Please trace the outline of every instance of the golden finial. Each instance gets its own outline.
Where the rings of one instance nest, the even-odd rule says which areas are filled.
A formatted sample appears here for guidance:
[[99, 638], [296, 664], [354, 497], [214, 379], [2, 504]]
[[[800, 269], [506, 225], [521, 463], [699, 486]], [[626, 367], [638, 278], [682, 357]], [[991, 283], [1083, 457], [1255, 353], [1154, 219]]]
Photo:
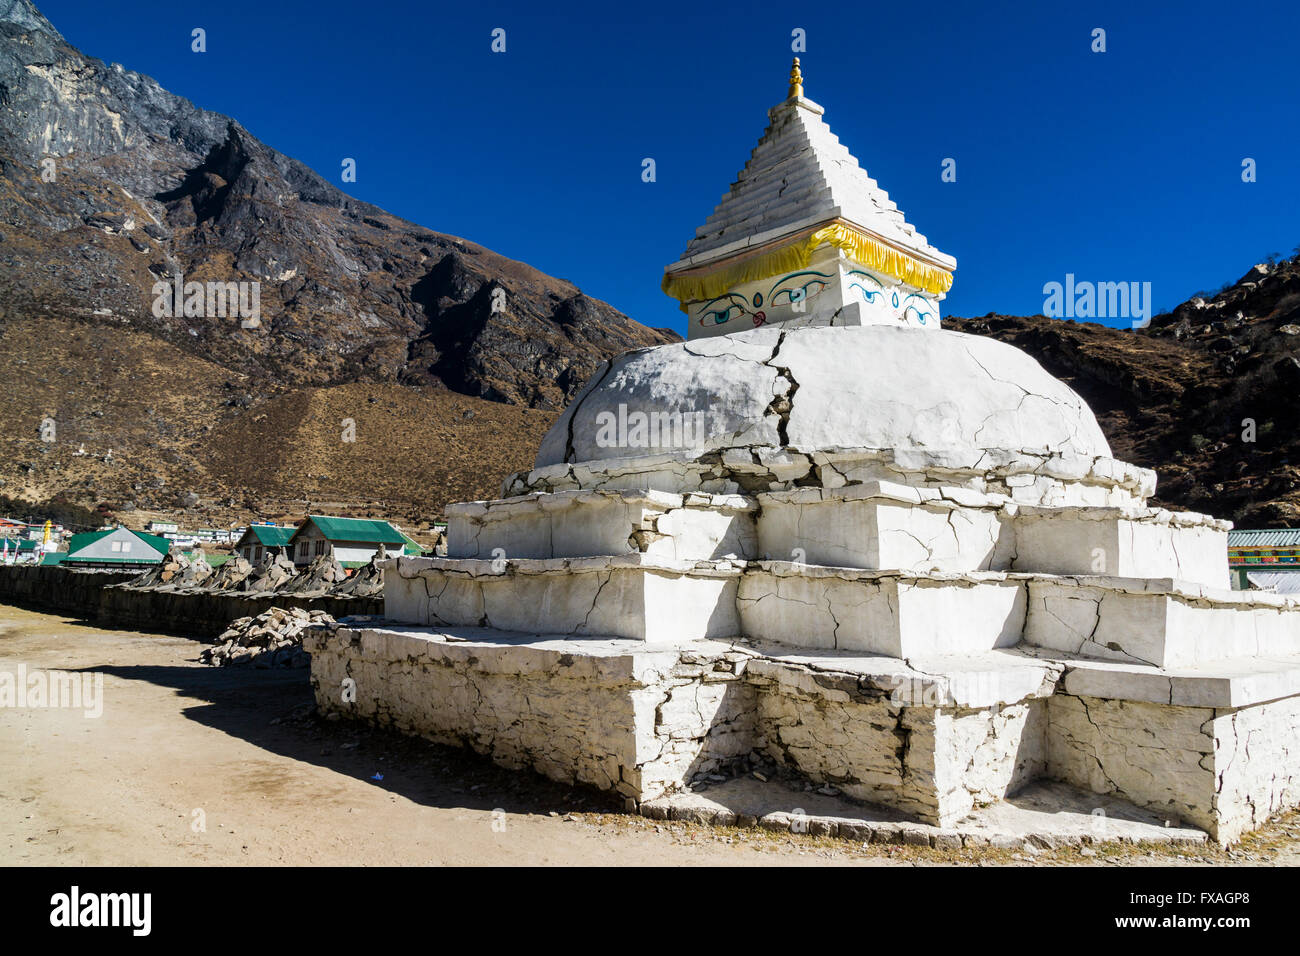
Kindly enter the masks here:
[[801, 97], [803, 94], [803, 78], [800, 69], [800, 61], [798, 57], [794, 57], [792, 66], [789, 77], [790, 85], [788, 94], [790, 98]]

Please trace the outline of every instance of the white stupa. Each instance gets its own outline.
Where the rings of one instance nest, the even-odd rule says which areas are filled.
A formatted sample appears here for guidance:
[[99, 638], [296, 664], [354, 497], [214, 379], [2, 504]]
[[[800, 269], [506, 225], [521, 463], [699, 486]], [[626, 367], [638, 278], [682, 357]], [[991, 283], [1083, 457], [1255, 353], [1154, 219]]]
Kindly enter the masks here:
[[[796, 82], [739, 180], [664, 280], [692, 317], [688, 341], [626, 353], [604, 364], [544, 438], [534, 470], [508, 479], [501, 499], [450, 506], [448, 558], [397, 558], [386, 565], [386, 626], [347, 627], [308, 642], [320, 708], [381, 721], [561, 779], [617, 791], [644, 808], [755, 753], [860, 802], [886, 806], [954, 837], [974, 812], [1045, 779], [1138, 806], [1230, 841], [1300, 798], [1300, 603], [1268, 593], [1229, 591], [1225, 521], [1148, 507], [1156, 475], [1115, 459], [1086, 402], [1013, 346], [939, 328], [937, 307], [955, 264], [920, 237], [836, 141]], [[826, 278], [817, 290], [781, 298], [796, 273]], [[888, 296], [864, 300], [868, 277]], [[717, 316], [728, 296], [739, 312]]]

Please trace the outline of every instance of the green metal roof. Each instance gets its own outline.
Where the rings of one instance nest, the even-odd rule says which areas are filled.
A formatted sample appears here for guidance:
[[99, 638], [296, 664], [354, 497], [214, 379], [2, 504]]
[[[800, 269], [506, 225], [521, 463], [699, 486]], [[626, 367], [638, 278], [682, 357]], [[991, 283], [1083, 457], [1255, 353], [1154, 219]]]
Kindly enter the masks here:
[[241, 543], [245, 537], [251, 534], [261, 545], [271, 547], [286, 546], [298, 529], [274, 526], [258, 525], [250, 525], [239, 539]]
[[406, 545], [408, 539], [387, 521], [311, 515], [294, 533], [295, 536], [300, 533], [310, 524], [314, 524], [326, 539], [331, 541], [375, 543]]
[[27, 539], [0, 538], [0, 551], [7, 544], [9, 551], [31, 551], [37, 548], [38, 542]]
[[1300, 529], [1263, 530], [1235, 529], [1228, 532], [1228, 547], [1269, 548], [1280, 548], [1300, 546]]
[[86, 532], [74, 534], [70, 537], [69, 542], [68, 554], [72, 554], [81, 549], [111, 533], [115, 528], [102, 531], [94, 532]]
[[40, 563], [43, 565], [56, 565], [61, 564], [67, 557], [67, 552], [51, 552], [44, 555]]
[[[70, 560], [76, 560], [75, 556], [78, 551], [120, 529], [114, 528], [96, 532], [87, 532], [72, 535], [69, 541], [68, 555]], [[127, 530], [136, 537], [140, 539], [161, 555], [166, 555], [170, 547], [170, 542], [164, 537], [126, 529], [119, 530]], [[130, 561], [134, 559], [89, 559], [96, 561], [110, 561], [122, 560]]]
[[91, 565], [106, 564], [143, 565], [160, 563], [163, 559], [163, 555], [155, 554], [151, 556], [133, 557], [79, 557], [67, 554], [59, 564], [86, 564]]
[[163, 536], [133, 531], [134, 535], [149, 544], [163, 555], [167, 554], [171, 546], [171, 541]]

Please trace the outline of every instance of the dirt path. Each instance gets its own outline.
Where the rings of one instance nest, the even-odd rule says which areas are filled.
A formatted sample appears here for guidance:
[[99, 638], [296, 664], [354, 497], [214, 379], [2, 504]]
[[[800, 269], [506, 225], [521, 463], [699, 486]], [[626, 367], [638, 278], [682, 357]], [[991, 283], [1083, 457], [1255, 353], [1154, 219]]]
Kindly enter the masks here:
[[0, 605], [0, 671], [92, 672], [103, 674], [103, 713], [93, 719], [77, 708], [0, 707], [0, 864], [135, 865], [402, 864], [760, 864], [1097, 863], [1300, 862], [1300, 826], [1293, 814], [1230, 858], [1213, 849], [1185, 856], [1136, 848], [1102, 848], [1096, 859], [1081, 859], [1078, 850], [1049, 851], [1035, 856], [971, 851], [949, 854], [915, 848], [868, 846], [802, 836], [653, 822], [621, 813], [603, 795], [495, 767], [475, 755], [356, 725], [316, 721], [305, 672], [210, 668], [195, 661], [202, 644], [180, 638], [96, 629], [64, 618]]
[[[192, 864], [647, 864], [808, 862], [807, 855], [773, 853], [778, 843], [750, 846], [720, 842], [704, 829], [686, 840], [674, 828], [623, 819], [602, 798], [527, 775], [511, 774], [470, 755], [393, 735], [303, 718], [312, 701], [305, 673], [212, 668], [194, 662], [202, 644], [172, 637], [100, 630], [58, 617], [0, 605], [0, 669], [92, 671], [103, 673], [103, 716], [88, 719], [80, 709], [0, 708], [0, 864]], [[196, 809], [205, 817], [206, 832], [195, 832]], [[810, 845], [805, 854], [828, 853]]]

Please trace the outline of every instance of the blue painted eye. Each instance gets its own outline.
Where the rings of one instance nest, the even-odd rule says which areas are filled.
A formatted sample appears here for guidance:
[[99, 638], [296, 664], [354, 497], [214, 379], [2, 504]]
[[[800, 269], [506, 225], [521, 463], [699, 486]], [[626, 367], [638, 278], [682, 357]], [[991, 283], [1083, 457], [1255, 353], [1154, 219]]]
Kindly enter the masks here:
[[778, 289], [771, 297], [771, 306], [790, 305], [808, 300], [815, 296], [825, 289], [827, 283], [818, 279], [814, 279], [800, 287]]
[[910, 294], [905, 300], [906, 304], [903, 316], [905, 320], [909, 314], [913, 315], [921, 325], [926, 325], [929, 318], [933, 317], [934, 313], [929, 301], [916, 294]]
[[858, 283], [851, 283], [849, 288], [859, 290], [864, 299], [868, 303], [873, 303], [880, 293], [878, 290], [871, 290]]
[[755, 308], [761, 307], [763, 303], [763, 297], [761, 293], [755, 293], [753, 297], [753, 303]]
[[899, 306], [899, 299], [896, 291], [891, 294], [891, 302], [893, 307], [896, 308]]
[[711, 310], [703, 313], [700, 319], [700, 323], [705, 326], [725, 324], [738, 315], [743, 313], [743, 309], [735, 305], [729, 305], [724, 308], [715, 310]]
[[855, 277], [857, 281], [849, 282], [849, 288], [858, 290], [865, 302], [873, 304], [882, 292], [882, 288], [878, 279], [869, 273], [859, 270], [852, 270], [846, 274], [850, 277]]

